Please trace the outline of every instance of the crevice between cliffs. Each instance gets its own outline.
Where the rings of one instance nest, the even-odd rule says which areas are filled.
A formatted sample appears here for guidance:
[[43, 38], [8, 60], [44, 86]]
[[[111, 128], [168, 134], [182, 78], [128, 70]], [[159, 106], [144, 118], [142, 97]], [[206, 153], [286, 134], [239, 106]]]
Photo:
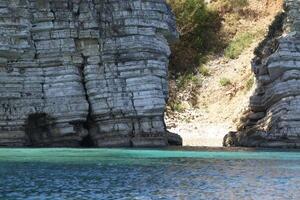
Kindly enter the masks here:
[[83, 60], [83, 61], [80, 67], [79, 68], [79, 73], [81, 77], [81, 80], [83, 88], [85, 95], [85, 99], [88, 104], [88, 110], [87, 121], [83, 123], [83, 128], [87, 130], [88, 132], [88, 134], [84, 137], [83, 138], [80, 144], [83, 147], [91, 147], [95, 146], [90, 134], [90, 125], [92, 122], [92, 107], [91, 103], [89, 99], [88, 92], [86, 85], [86, 81], [85, 74], [84, 70], [87, 65], [87, 61], [88, 57], [84, 56], [81, 52], [81, 56]]

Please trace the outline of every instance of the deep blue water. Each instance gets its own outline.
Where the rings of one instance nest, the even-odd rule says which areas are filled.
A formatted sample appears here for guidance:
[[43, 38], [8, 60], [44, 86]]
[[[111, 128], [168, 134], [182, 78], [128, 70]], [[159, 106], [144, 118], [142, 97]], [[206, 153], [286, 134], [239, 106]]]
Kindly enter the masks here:
[[125, 199], [132, 200], [165, 199], [176, 200], [189, 199], [194, 200], [201, 199], [205, 200], [216, 199], [224, 200], [229, 199], [235, 200], [248, 199], [268, 200], [279, 199], [300, 199], [300, 152], [223, 152], [148, 150], [108, 149], [0, 149], [0, 199], [10, 200], [25, 199], [47, 199], [51, 200], [62, 199]]

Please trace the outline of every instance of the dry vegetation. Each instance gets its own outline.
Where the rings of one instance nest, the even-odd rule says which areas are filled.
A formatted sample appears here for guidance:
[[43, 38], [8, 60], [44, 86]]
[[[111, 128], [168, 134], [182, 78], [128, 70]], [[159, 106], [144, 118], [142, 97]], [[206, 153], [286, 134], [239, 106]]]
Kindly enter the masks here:
[[[173, 56], [171, 61], [170, 86], [170, 97], [167, 109], [167, 126], [173, 131], [182, 135], [186, 144], [195, 145], [200, 145], [204, 143], [207, 145], [219, 145], [222, 138], [229, 130], [235, 129], [233, 120], [237, 119], [242, 110], [247, 107], [249, 97], [250, 97], [255, 84], [255, 80], [251, 72], [251, 60], [253, 57], [253, 52], [258, 43], [263, 40], [269, 26], [277, 13], [281, 10], [282, 0], [213, 0], [208, 4], [201, 4], [201, 9], [208, 13], [214, 15], [213, 20], [221, 20], [209, 25], [200, 23], [202, 29], [204, 25], [206, 30], [202, 34], [213, 34], [202, 41], [202, 43], [195, 44], [193, 38], [195, 33], [193, 31], [197, 26], [181, 22], [178, 23], [182, 40], [173, 46]], [[170, 0], [173, 7], [176, 2], [181, 2], [181, 7], [183, 2], [201, 2], [201, 0]], [[189, 34], [181, 29], [181, 23], [186, 25], [189, 29], [193, 34]], [[178, 15], [180, 8], [176, 8], [175, 14]], [[217, 141], [208, 141], [207, 137], [210, 138]], [[185, 20], [193, 18], [193, 16], [186, 17]], [[190, 9], [188, 13], [194, 13]]]

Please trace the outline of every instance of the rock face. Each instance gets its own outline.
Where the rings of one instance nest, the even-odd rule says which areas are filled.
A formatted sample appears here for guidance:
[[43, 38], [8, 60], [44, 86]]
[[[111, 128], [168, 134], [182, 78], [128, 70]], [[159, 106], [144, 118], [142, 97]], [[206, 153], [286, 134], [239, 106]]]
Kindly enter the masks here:
[[167, 73], [168, 57], [170, 53], [168, 42], [177, 37], [173, 15], [164, 0], [11, 0], [0, 0], [0, 142], [0, 146], [78, 146], [82, 145], [109, 146], [167, 146], [167, 139], [163, 115], [168, 92], [167, 85]]
[[269, 35], [256, 50], [256, 57], [253, 61], [253, 70], [256, 75], [257, 83], [257, 88], [250, 101], [250, 107], [242, 121], [243, 122], [237, 135], [230, 138], [230, 134], [225, 140], [225, 144], [235, 141], [234, 145], [241, 146], [276, 147], [300, 148], [300, 1], [296, 0], [285, 0], [284, 12], [277, 17], [270, 29]]

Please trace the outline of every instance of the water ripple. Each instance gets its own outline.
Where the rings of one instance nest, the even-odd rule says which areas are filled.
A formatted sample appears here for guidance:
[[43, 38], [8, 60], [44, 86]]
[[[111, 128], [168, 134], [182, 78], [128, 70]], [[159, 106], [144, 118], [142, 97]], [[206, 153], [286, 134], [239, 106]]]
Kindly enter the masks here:
[[[7, 159], [1, 156], [5, 153], [0, 151], [0, 199], [10, 200], [26, 199], [30, 200], [39, 199], [51, 200], [72, 199], [103, 199], [108, 200], [112, 199], [131, 200], [155, 200], [159, 199], [168, 200], [198, 199], [202, 200], [218, 199], [222, 200], [259, 199], [267, 200], [280, 199], [300, 199], [300, 159], [263, 159], [264, 152], [261, 152], [259, 159], [234, 159], [235, 152], [231, 152], [232, 159], [215, 158], [213, 153], [206, 158], [200, 157], [171, 157], [150, 156], [147, 151], [148, 157], [136, 156], [124, 157], [111, 152], [111, 156], [94, 157], [94, 155], [82, 160], [80, 154], [76, 157], [70, 156], [70, 149], [64, 156], [63, 152], [55, 159], [55, 150], [51, 150], [52, 154], [46, 154], [52, 159], [42, 160], [37, 160], [38, 154], [27, 153], [24, 160], [24, 154], [16, 153], [20, 156], [15, 156], [15, 160], [11, 157]], [[6, 154], [14, 156], [10, 151]], [[36, 151], [45, 154], [44, 150], [40, 151]], [[85, 151], [84, 156], [88, 155]]]

